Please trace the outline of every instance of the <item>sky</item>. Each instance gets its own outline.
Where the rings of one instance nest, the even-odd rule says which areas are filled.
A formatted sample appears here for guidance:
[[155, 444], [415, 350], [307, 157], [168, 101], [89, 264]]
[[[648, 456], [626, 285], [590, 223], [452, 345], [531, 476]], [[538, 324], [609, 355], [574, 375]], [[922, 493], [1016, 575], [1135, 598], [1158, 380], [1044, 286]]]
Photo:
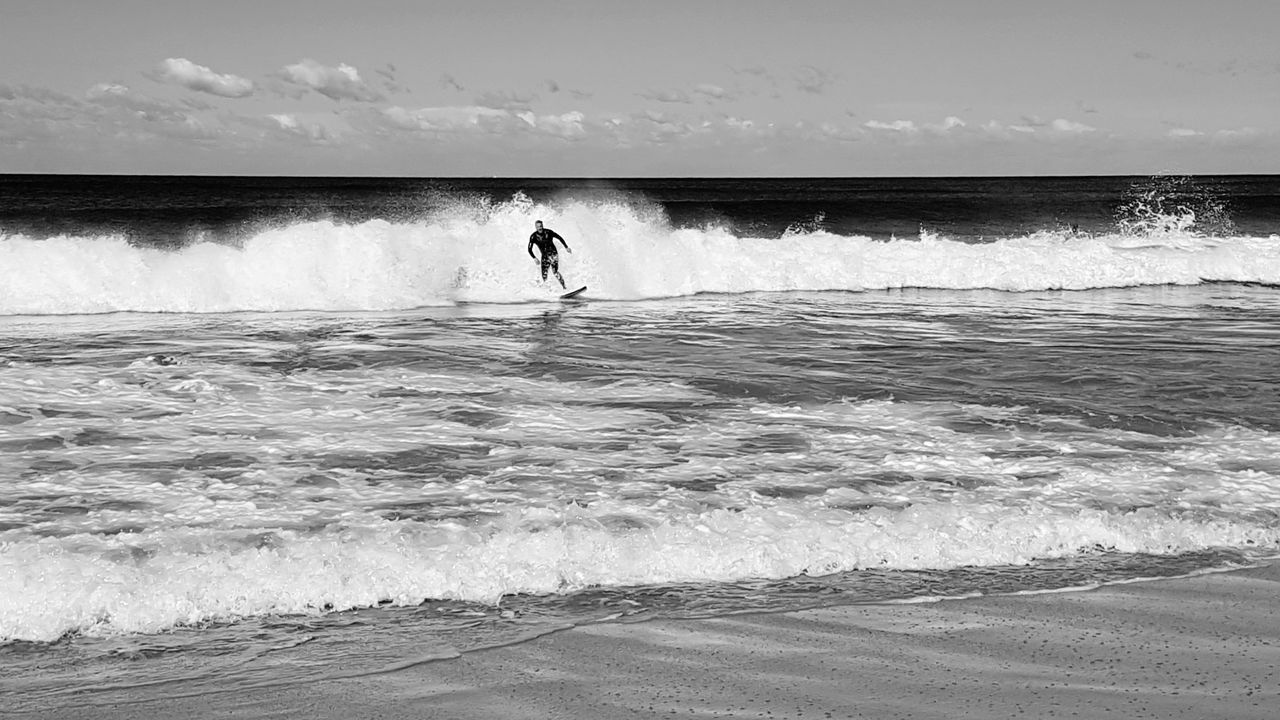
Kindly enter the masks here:
[[778, 0], [199, 0], [0, 0], [0, 173], [77, 173], [440, 177], [911, 176], [1280, 173], [1280, 3], [1273, 0]]

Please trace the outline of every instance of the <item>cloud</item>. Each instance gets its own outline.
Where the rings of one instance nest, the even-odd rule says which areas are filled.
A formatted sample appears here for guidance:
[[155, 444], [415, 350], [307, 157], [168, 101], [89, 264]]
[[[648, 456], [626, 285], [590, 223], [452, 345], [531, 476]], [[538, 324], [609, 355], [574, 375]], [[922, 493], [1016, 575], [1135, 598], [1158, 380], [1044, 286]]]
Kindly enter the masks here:
[[86, 93], [86, 97], [91, 100], [101, 100], [120, 97], [125, 97], [129, 95], [130, 90], [127, 86], [117, 83], [98, 83], [90, 88]]
[[1060, 118], [1054, 120], [1050, 123], [1050, 127], [1055, 131], [1062, 133], [1075, 134], [1081, 134], [1095, 132], [1097, 128], [1081, 123]]
[[429, 107], [412, 109], [395, 106], [381, 111], [382, 119], [392, 127], [403, 130], [431, 132], [501, 134], [529, 133], [564, 139], [577, 139], [587, 135], [584, 114], [576, 111], [555, 115], [538, 115], [528, 110], [514, 112], [508, 109], [477, 105], [463, 106]]
[[652, 91], [639, 94], [643, 98], [657, 102], [675, 104], [690, 104], [692, 101], [688, 94], [681, 90], [667, 90], [663, 91]]
[[690, 124], [669, 118], [659, 113], [647, 113], [640, 117], [640, 126], [644, 132], [646, 141], [655, 144], [667, 144], [676, 142], [691, 135], [695, 132], [695, 128]]
[[446, 88], [458, 92], [465, 92], [466, 88], [462, 85], [450, 74], [447, 73], [440, 76], [440, 81], [441, 85]]
[[1230, 58], [1216, 62], [1202, 62], [1172, 59], [1157, 56], [1147, 51], [1133, 52], [1133, 57], [1139, 61], [1153, 63], [1165, 68], [1185, 73], [1206, 76], [1221, 76], [1236, 77], [1245, 75], [1264, 76], [1274, 75], [1280, 72], [1280, 64], [1276, 63], [1274, 56], [1266, 55], [1252, 59]]
[[397, 80], [397, 69], [395, 65], [391, 63], [387, 63], [384, 67], [376, 68], [374, 72], [383, 79], [383, 86], [386, 91], [393, 94], [400, 93], [408, 93], [409, 89]]
[[41, 103], [69, 104], [77, 102], [71, 96], [46, 88], [27, 86], [13, 86], [0, 84], [0, 100], [9, 101], [16, 101], [20, 100]]
[[729, 92], [724, 88], [717, 85], [707, 83], [703, 83], [695, 87], [694, 92], [705, 97], [716, 100], [723, 100], [729, 98]]
[[1249, 127], [1243, 127], [1236, 129], [1227, 129], [1219, 130], [1214, 133], [1214, 138], [1222, 140], [1237, 140], [1253, 138], [1261, 134], [1257, 128]]
[[1173, 138], [1185, 138], [1203, 136], [1203, 133], [1192, 129], [1179, 127], [1169, 129], [1166, 136]]
[[231, 74], [221, 74], [184, 58], [167, 58], [159, 65], [158, 80], [179, 85], [191, 90], [228, 98], [242, 98], [253, 94], [255, 87], [253, 81]]
[[934, 130], [945, 133], [949, 131], [966, 127], [965, 121], [958, 117], [954, 116], [947, 116], [940, 125], [930, 127]]
[[123, 111], [139, 119], [151, 122], [157, 121], [187, 123], [191, 116], [186, 110], [185, 106], [160, 100], [135, 92], [127, 86], [117, 83], [98, 83], [85, 92], [85, 98], [93, 106]]
[[777, 99], [781, 97], [778, 80], [769, 69], [762, 65], [743, 67], [732, 67], [728, 69], [740, 80], [735, 85], [738, 94], [747, 96], [756, 97], [763, 95]]
[[585, 117], [581, 112], [574, 111], [558, 115], [551, 115], [537, 116], [531, 112], [523, 112], [516, 116], [529, 125], [531, 129], [537, 132], [567, 139], [579, 138], [585, 135], [586, 131], [583, 124]]
[[866, 136], [865, 132], [857, 128], [849, 128], [833, 122], [824, 122], [818, 128], [824, 137], [841, 142], [850, 142], [862, 140]]
[[834, 80], [834, 76], [826, 71], [816, 67], [806, 65], [797, 70], [794, 78], [798, 89], [811, 94], [823, 94]]
[[290, 113], [274, 114], [266, 116], [276, 124], [278, 130], [321, 144], [333, 142], [337, 139], [325, 126], [319, 123], [305, 121]]
[[84, 93], [84, 100], [71, 105], [64, 105], [56, 121], [60, 134], [120, 138], [124, 138], [136, 142], [158, 137], [205, 144], [216, 141], [224, 136], [224, 123], [216, 118], [200, 118], [193, 114], [186, 103], [158, 99], [138, 92], [120, 83], [104, 82], [91, 87]]
[[872, 120], [864, 123], [864, 127], [874, 130], [880, 130], [904, 133], [913, 133], [919, 131], [914, 122], [910, 120], [898, 120], [890, 122], [885, 122]]
[[1097, 132], [1097, 128], [1083, 123], [1062, 118], [1051, 120], [1044, 120], [1037, 116], [1023, 116], [1018, 123], [1006, 125], [994, 120], [983, 125], [981, 129], [992, 135], [1005, 135], [1009, 132], [1025, 135], [1084, 135]]
[[286, 66], [282, 71], [284, 79], [291, 83], [311, 89], [335, 101], [348, 100], [366, 102], [380, 101], [384, 99], [383, 95], [366, 84], [360, 77], [356, 68], [346, 64], [341, 64], [336, 67], [325, 66], [311, 59], [305, 59], [298, 63]]
[[744, 75], [753, 77], [769, 79], [771, 76], [767, 68], [761, 65], [756, 65], [747, 67], [737, 68], [731, 67], [730, 70], [736, 75]]
[[475, 104], [479, 106], [509, 110], [526, 110], [537, 99], [536, 95], [504, 91], [499, 92], [487, 92], [475, 99]]
[[[862, 127], [872, 131], [878, 131], [886, 133], [895, 133], [903, 135], [914, 135], [925, 132], [935, 135], [947, 135], [967, 128], [967, 123], [962, 119], [954, 115], [948, 116], [938, 123], [926, 123], [921, 125], [911, 120], [902, 119], [888, 122], [884, 121], [872, 120], [863, 123]], [[832, 133], [824, 128], [824, 135], [835, 137]]]
[[436, 131], [449, 131], [473, 128], [479, 128], [492, 121], [500, 121], [511, 116], [507, 111], [490, 107], [476, 106], [431, 107], [411, 110], [397, 106], [382, 110], [384, 116], [396, 126], [405, 129]]
[[11, 147], [22, 147], [33, 141], [64, 143], [71, 130], [86, 127], [85, 116], [95, 109], [85, 107], [85, 101], [66, 94], [44, 88], [27, 86], [11, 86], [0, 84], [0, 148]]

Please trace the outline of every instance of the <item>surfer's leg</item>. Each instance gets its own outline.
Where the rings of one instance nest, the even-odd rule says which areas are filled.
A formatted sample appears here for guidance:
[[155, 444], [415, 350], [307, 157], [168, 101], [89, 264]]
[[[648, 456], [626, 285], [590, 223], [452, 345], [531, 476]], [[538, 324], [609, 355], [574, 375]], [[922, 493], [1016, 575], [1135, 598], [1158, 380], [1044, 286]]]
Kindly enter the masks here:
[[547, 278], [548, 270], [552, 260], [545, 254], [543, 254], [540, 267], [541, 269], [541, 277], [544, 282]]
[[562, 286], [562, 288], [568, 289], [565, 282], [559, 271], [558, 266], [558, 257], [554, 257], [551, 261], [551, 267], [553, 271], [555, 276]]

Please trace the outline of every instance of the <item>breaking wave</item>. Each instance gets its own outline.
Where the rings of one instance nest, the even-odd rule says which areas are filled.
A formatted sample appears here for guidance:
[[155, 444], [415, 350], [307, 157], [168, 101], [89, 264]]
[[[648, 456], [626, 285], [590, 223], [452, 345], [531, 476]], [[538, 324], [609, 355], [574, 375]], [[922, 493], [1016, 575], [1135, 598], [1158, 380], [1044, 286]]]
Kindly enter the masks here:
[[976, 243], [959, 241], [923, 228], [917, 237], [882, 240], [829, 233], [817, 222], [792, 228], [780, 237], [750, 237], [722, 227], [675, 228], [657, 210], [628, 201], [536, 203], [519, 194], [507, 202], [460, 204], [426, 219], [395, 221], [377, 219], [351, 223], [316, 219], [260, 230], [238, 245], [201, 242], [174, 249], [140, 247], [122, 236], [63, 236], [41, 239], [0, 231], [0, 315], [48, 315], [123, 312], [213, 313], [243, 311], [375, 311], [469, 303], [512, 303], [553, 299], [560, 289], [539, 281], [536, 263], [526, 254], [526, 240], [534, 219], [542, 219], [566, 238], [573, 250], [561, 255], [561, 269], [571, 286], [588, 285], [593, 299], [636, 300], [699, 294], [798, 291], [863, 291], [909, 287], [1025, 291], [1225, 282], [1280, 284], [1280, 237], [1235, 236], [1196, 208], [1161, 205], [1157, 197], [1135, 197], [1113, 233], [1087, 234], [1058, 229]]

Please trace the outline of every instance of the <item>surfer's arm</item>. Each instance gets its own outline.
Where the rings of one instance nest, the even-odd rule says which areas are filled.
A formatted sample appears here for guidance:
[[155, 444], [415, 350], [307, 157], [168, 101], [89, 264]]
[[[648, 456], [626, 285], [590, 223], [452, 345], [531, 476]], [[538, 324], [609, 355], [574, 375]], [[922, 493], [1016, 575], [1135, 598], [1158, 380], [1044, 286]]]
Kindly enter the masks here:
[[567, 251], [572, 252], [566, 241], [553, 230], [548, 230], [554, 239], [558, 239]]
[[527, 250], [530, 257], [536, 260], [539, 259], [534, 254], [533, 249], [535, 244], [533, 239], [531, 238], [528, 245]]

